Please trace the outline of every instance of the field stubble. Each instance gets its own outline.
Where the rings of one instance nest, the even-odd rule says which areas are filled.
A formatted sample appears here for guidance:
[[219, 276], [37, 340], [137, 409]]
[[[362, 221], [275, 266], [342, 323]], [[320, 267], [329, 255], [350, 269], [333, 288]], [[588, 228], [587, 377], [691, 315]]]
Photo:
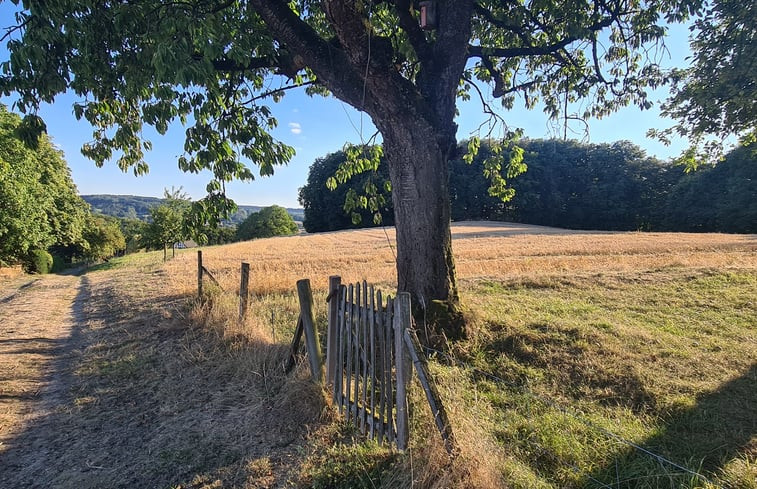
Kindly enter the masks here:
[[[668, 267], [703, 268], [757, 268], [757, 237], [750, 235], [570, 231], [531, 225], [472, 222], [453, 224], [453, 247], [458, 278], [475, 280], [488, 277], [502, 279], [583, 273], [654, 270]], [[327, 290], [329, 275], [341, 275], [343, 283], [365, 280], [391, 289], [396, 287], [395, 237], [392, 227], [264, 239], [204, 249], [204, 263], [227, 291], [238, 287], [240, 262], [251, 263], [250, 289], [253, 294], [292, 293], [297, 280], [308, 277], [316, 290]], [[196, 257], [190, 253], [184, 253], [166, 265], [178, 288], [189, 291], [196, 287]]]
[[[368, 480], [377, 487], [405, 487], [414, 481], [417, 487], [700, 487], [707, 482], [639, 454], [601, 431], [609, 430], [705, 474], [723, 487], [757, 488], [757, 382], [755, 368], [757, 361], [757, 236], [747, 235], [568, 231], [534, 226], [493, 223], [460, 223], [452, 226], [453, 244], [463, 300], [469, 310], [470, 338], [451, 349], [468, 367], [444, 366], [444, 361], [432, 364], [449, 407], [462, 456], [449, 464], [438, 440], [427, 434], [435, 431], [417, 388], [412, 393], [416, 407], [414, 457], [393, 458], [364, 444], [339, 445], [338, 454], [317, 445], [304, 466], [314, 486], [331, 487], [334, 475], [358, 467], [345, 483]], [[203, 249], [204, 263], [229, 293], [237, 292], [240, 262], [250, 262], [251, 312], [242, 330], [264, 332], [268, 340], [288, 341], [298, 313], [293, 284], [301, 278], [311, 278], [320, 322], [324, 321], [328, 275], [340, 275], [344, 283], [365, 280], [391, 292], [396, 286], [393, 229], [374, 229], [268, 239]], [[165, 266], [176, 290], [191, 294], [196, 286], [196, 255], [185, 253]], [[216, 316], [237, 334], [246, 334], [234, 323], [234, 305]], [[493, 383], [471, 373], [473, 367], [502, 376], [504, 384]], [[333, 430], [320, 441], [335, 444]], [[564, 414], [566, 410], [580, 414], [579, 418]]]

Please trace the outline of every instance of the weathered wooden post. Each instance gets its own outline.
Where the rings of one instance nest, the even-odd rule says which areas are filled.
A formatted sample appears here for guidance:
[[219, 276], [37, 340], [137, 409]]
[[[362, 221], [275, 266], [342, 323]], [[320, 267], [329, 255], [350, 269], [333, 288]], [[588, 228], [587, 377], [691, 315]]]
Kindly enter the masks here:
[[294, 367], [296, 362], [296, 357], [299, 347], [301, 339], [303, 332], [303, 325], [301, 315], [298, 319], [295, 331], [290, 347], [290, 353], [286, 364], [284, 368], [286, 374], [289, 374]]
[[336, 366], [338, 354], [339, 335], [338, 320], [339, 301], [340, 297], [341, 276], [329, 276], [329, 282], [328, 305], [328, 315], [326, 369], [326, 380], [327, 384], [334, 385], [336, 381]]
[[300, 304], [300, 316], [303, 325], [308, 353], [312, 379], [318, 382], [322, 381], [321, 354], [317, 331], [315, 327], [312, 294], [309, 279], [302, 279], [297, 282], [297, 287]]
[[239, 295], [239, 321], [242, 322], [246, 316], [248, 305], [248, 301], [249, 293], [248, 295], [249, 275], [250, 267], [249, 263], [242, 262], [241, 267], [241, 278]]
[[408, 352], [415, 367], [420, 382], [425, 392], [436, 425], [441, 435], [447, 451], [451, 456], [456, 453], [456, 444], [449, 419], [442, 403], [441, 398], [434, 384], [430, 381], [431, 377], [425, 357], [420, 354], [422, 347], [414, 331], [406, 328], [403, 338]]
[[404, 332], [411, 324], [411, 295], [406, 292], [399, 292], [395, 303], [394, 326], [395, 341], [396, 403], [397, 446], [399, 450], [405, 450], [408, 444], [409, 434], [409, 418], [407, 396], [407, 387], [412, 375], [412, 366], [404, 344]]
[[202, 299], [203, 291], [203, 273], [202, 254], [202, 250], [197, 250], [198, 268], [197, 276], [198, 284], [198, 297]]

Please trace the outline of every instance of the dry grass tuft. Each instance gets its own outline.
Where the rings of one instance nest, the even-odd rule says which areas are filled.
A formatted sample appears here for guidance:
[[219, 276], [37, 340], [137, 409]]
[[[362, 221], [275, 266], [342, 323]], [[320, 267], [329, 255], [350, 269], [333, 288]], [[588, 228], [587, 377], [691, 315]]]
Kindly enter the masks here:
[[455, 437], [456, 454], [450, 457], [437, 430], [421, 387], [416, 383], [411, 390], [411, 401], [416, 410], [412, 419], [412, 438], [408, 458], [405, 462], [405, 473], [412, 475], [412, 484], [400, 484], [395, 487], [417, 487], [426, 489], [461, 488], [466, 489], [471, 488], [491, 489], [505, 487], [502, 469], [506, 461], [505, 453], [492, 436], [496, 429], [491, 424], [491, 406], [477, 400], [474, 386], [463, 372], [457, 369], [442, 368], [432, 362], [433, 374], [440, 389], [444, 405], [447, 410]]

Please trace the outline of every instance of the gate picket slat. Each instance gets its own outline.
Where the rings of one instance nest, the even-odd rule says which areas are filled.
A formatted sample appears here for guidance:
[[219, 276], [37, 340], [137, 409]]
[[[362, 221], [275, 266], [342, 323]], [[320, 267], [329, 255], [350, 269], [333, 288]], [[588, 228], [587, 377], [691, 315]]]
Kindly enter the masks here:
[[386, 368], [385, 372], [387, 385], [385, 391], [387, 407], [388, 439], [391, 444], [395, 441], [394, 416], [394, 388], [392, 380], [393, 353], [394, 349], [393, 346], [394, 342], [393, 335], [393, 323], [394, 301], [392, 297], [388, 297], [385, 313], [385, 331], [386, 335], [385, 342]]
[[[386, 388], [385, 363], [383, 340], [379, 342], [379, 371], [380, 381], [378, 418], [380, 421], [378, 428], [378, 443], [383, 443], [385, 432], [386, 411], [385, 413], [386, 402], [385, 396]], [[384, 319], [382, 297], [382, 292], [379, 290], [376, 295], [377, 305], [377, 312], [376, 316], [377, 322], [377, 329], [381, 338], [385, 338], [384, 327]]]
[[344, 388], [343, 384], [344, 380], [344, 351], [346, 314], [347, 296], [347, 286], [341, 285], [339, 289], [338, 322], [338, 337], [337, 341], [338, 357], [336, 363], [336, 367], [334, 387], [335, 391], [335, 398], [338, 405], [339, 413], [343, 415], [344, 406], [343, 404], [344, 400], [343, 396]]
[[361, 431], [365, 434], [367, 431], [367, 402], [368, 370], [368, 347], [369, 343], [368, 332], [368, 315], [367, 284], [364, 280], [362, 286], [362, 295], [361, 306], [363, 310], [361, 317], [361, 334], [362, 338], [361, 345], [361, 350], [362, 372], [361, 378], [362, 384], [360, 421], [361, 427]]
[[353, 340], [352, 329], [352, 325], [354, 318], [354, 308], [353, 304], [354, 290], [354, 286], [351, 284], [349, 288], [348, 297], [348, 312], [346, 320], [346, 326], [347, 348], [346, 357], [347, 365], [345, 374], [346, 378], [345, 395], [346, 393], [345, 404], [345, 416], [348, 421], [350, 418], [351, 400], [350, 400], [352, 377], [352, 346]]
[[[369, 399], [370, 415], [371, 419], [375, 420], [376, 411], [375, 410], [375, 395], [377, 387], [376, 382], [376, 372], [375, 368], [376, 360], [376, 341], [374, 288], [371, 284], [369, 295], [370, 299], [369, 312], [370, 344], [370, 401]], [[375, 422], [370, 423], [370, 439], [375, 439]]]
[[360, 336], [361, 309], [359, 304], [361, 295], [360, 283], [355, 283], [355, 301], [354, 306], [357, 312], [355, 321], [353, 325], [355, 336], [354, 344], [353, 345], [354, 349], [353, 353], [354, 357], [353, 365], [354, 383], [353, 390], [354, 388], [353, 398], [354, 410], [352, 413], [352, 419], [354, 426], [359, 427], [358, 419], [359, 415], [358, 410], [359, 404], [360, 384], [359, 386], [360, 359], [359, 354]]

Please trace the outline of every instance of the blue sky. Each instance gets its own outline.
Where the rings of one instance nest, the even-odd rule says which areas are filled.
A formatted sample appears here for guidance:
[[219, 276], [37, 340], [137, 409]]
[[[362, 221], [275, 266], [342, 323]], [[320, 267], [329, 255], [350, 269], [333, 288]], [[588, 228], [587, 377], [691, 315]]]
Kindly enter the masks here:
[[[306, 182], [308, 169], [315, 159], [340, 149], [347, 142], [357, 143], [370, 137], [375, 130], [367, 115], [361, 115], [349, 106], [334, 98], [309, 97], [302, 91], [290, 91], [279, 104], [270, 103], [279, 125], [273, 133], [278, 139], [294, 147], [298, 153], [287, 166], [277, 168], [274, 176], [259, 178], [252, 182], [234, 182], [227, 186], [227, 194], [239, 204], [258, 205], [276, 204], [289, 207], [298, 207], [297, 191]], [[184, 128], [177, 122], [164, 137], [146, 132], [146, 137], [152, 141], [154, 150], [145, 157], [150, 166], [149, 174], [137, 177], [120, 171], [114, 161], [100, 168], [80, 154], [81, 146], [92, 139], [92, 129], [85, 121], [77, 121], [72, 112], [73, 96], [67, 94], [57, 98], [54, 104], [42, 108], [41, 114], [47, 125], [48, 133], [59, 148], [63, 150], [74, 180], [81, 194], [126, 194], [161, 197], [164, 188], [181, 187], [194, 199], [204, 197], [209, 174], [186, 174], [177, 169], [177, 159], [183, 152]], [[647, 129], [671, 126], [671, 121], [660, 119], [656, 106], [668, 94], [664, 88], [653, 93], [654, 108], [643, 112], [631, 106], [604, 119], [590, 121], [588, 141], [595, 143], [629, 140], [645, 149], [648, 154], [663, 159], [678, 155], [685, 145], [686, 141], [676, 141], [670, 148], [646, 137]], [[510, 127], [523, 128], [528, 138], [561, 137], [562, 127], [551, 122], [539, 108], [529, 111], [516, 105], [516, 109], [500, 112]], [[672, 26], [666, 44], [670, 54], [662, 59], [663, 65], [682, 66], [688, 53], [687, 26]], [[471, 101], [460, 104], [458, 140], [465, 139], [486, 120], [475, 94]], [[0, 3], [0, 26], [10, 25], [9, 5]], [[0, 60], [8, 59], [3, 45], [0, 49]], [[13, 97], [1, 99], [10, 108]]]

